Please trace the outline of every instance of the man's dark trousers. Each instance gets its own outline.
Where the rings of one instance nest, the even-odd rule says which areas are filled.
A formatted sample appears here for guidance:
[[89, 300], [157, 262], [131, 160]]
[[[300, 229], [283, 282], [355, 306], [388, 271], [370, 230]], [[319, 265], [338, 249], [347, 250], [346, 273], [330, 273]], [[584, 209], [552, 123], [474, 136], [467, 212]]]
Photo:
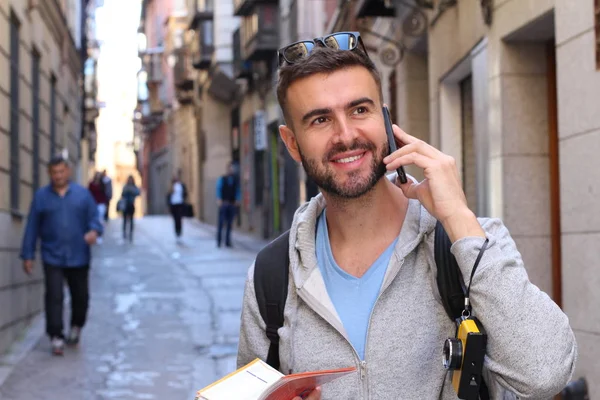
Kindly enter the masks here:
[[45, 301], [46, 331], [50, 338], [57, 337], [64, 338], [63, 327], [64, 280], [66, 280], [69, 288], [71, 299], [71, 326], [84, 327], [86, 320], [89, 301], [89, 266], [75, 267], [62, 267], [44, 264], [45, 286]]
[[219, 210], [218, 226], [217, 235], [217, 245], [220, 246], [221, 245], [222, 233], [223, 225], [226, 224], [225, 241], [226, 246], [231, 246], [231, 231], [232, 223], [236, 213], [236, 206], [233, 204], [222, 204]]

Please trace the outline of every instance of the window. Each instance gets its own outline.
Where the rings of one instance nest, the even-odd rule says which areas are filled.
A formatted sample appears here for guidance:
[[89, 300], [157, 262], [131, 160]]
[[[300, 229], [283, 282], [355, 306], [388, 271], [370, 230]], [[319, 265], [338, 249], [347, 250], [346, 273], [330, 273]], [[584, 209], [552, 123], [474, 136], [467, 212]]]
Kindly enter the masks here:
[[52, 74], [50, 81], [50, 143], [50, 159], [56, 155], [56, 108], [56, 77]]
[[265, 160], [264, 150], [255, 150], [254, 153], [255, 191], [255, 206], [261, 206], [263, 203], [263, 193], [265, 185], [265, 163], [264, 158]]
[[39, 186], [39, 148], [40, 126], [39, 119], [40, 101], [39, 97], [40, 89], [40, 55], [34, 48], [32, 51], [32, 115], [32, 190], [35, 192]]
[[202, 29], [201, 27], [202, 32], [201, 36], [202, 40], [201, 39], [202, 46], [212, 47], [213, 45], [213, 21], [211, 20], [204, 20], [206, 21], [202, 21]]
[[19, 85], [20, 81], [19, 72], [19, 32], [20, 24], [14, 13], [11, 13], [10, 30], [10, 187], [11, 191], [10, 200], [10, 206], [12, 211], [19, 211], [19, 205], [20, 175], [19, 166], [20, 145], [19, 124]]

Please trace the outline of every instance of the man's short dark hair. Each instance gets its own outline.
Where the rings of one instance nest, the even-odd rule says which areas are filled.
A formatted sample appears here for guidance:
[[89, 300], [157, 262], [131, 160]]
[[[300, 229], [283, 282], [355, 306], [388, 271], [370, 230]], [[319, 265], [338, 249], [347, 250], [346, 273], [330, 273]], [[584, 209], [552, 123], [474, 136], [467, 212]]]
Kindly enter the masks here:
[[63, 164], [68, 167], [69, 167], [69, 162], [63, 157], [59, 155], [51, 158], [47, 165], [48, 169], [49, 168]]
[[291, 125], [290, 115], [287, 109], [287, 91], [291, 84], [298, 80], [317, 74], [322, 73], [328, 74], [351, 67], [358, 66], [364, 67], [370, 72], [378, 87], [381, 102], [383, 98], [380, 74], [372, 60], [363, 52], [359, 50], [347, 51], [338, 50], [326, 47], [317, 47], [309, 56], [291, 65], [286, 64], [279, 68], [279, 76], [277, 86], [277, 98], [284, 115], [287, 124]]

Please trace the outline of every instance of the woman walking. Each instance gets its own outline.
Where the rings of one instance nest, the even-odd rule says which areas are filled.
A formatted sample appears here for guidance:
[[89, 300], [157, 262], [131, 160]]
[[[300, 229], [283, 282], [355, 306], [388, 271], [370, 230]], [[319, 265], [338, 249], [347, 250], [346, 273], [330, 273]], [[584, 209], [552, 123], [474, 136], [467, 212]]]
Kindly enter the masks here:
[[[104, 224], [104, 217], [106, 210], [108, 199], [103, 181], [102, 175], [100, 172], [96, 172], [93, 179], [88, 185], [88, 189], [94, 199], [97, 206], [98, 214], [98, 219], [103, 226]], [[98, 244], [102, 244], [102, 236], [97, 239]]]
[[129, 241], [132, 242], [133, 238], [134, 223], [133, 219], [135, 211], [135, 198], [140, 195], [140, 191], [135, 182], [134, 178], [131, 174], [127, 180], [126, 184], [123, 188], [122, 194], [120, 202], [121, 203], [120, 207], [123, 215], [123, 239], [127, 239], [127, 226], [129, 223]]
[[187, 197], [187, 189], [185, 185], [178, 177], [174, 177], [172, 181], [171, 188], [168, 194], [167, 198], [171, 213], [174, 220], [175, 232], [178, 242], [180, 242], [180, 238], [182, 234], [182, 220], [184, 212], [184, 204]]

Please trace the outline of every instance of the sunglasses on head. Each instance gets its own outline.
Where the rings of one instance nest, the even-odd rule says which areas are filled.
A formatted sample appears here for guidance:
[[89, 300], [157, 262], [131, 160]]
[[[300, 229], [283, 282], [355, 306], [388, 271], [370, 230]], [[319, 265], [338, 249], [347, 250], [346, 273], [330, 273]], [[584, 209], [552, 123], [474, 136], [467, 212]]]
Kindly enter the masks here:
[[326, 36], [308, 40], [298, 41], [283, 47], [278, 52], [279, 66], [281, 67], [284, 63], [293, 64], [304, 58], [308, 57], [317, 46], [327, 47], [333, 49], [353, 51], [360, 45], [360, 49], [368, 56], [367, 52], [359, 32], [337, 32]]

